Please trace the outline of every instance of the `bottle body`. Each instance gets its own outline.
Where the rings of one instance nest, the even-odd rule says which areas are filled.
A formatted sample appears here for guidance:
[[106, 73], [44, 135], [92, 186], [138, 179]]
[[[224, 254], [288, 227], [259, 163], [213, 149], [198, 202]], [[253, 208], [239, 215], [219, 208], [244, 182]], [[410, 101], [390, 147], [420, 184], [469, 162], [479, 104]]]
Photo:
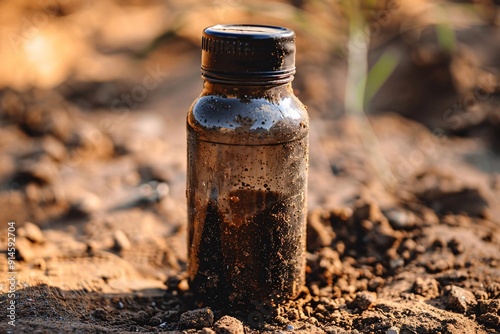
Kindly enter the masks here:
[[218, 307], [247, 308], [253, 305], [274, 302], [293, 297], [298, 293], [305, 280], [305, 242], [306, 196], [308, 160], [308, 119], [306, 109], [293, 94], [290, 83], [266, 87], [238, 87], [205, 82], [204, 92], [193, 104], [187, 118], [188, 142], [188, 164], [187, 187], [188, 209], [188, 270], [191, 289], [205, 302]]

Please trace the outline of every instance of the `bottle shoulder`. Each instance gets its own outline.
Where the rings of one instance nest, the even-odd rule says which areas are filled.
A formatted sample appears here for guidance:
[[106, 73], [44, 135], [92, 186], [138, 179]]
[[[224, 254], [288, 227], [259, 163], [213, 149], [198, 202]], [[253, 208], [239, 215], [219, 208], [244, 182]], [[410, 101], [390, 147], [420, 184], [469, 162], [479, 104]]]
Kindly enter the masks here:
[[306, 108], [295, 95], [289, 94], [278, 99], [225, 97], [216, 95], [203, 95], [194, 101], [189, 111], [187, 119], [188, 134], [194, 137], [203, 140], [221, 143], [248, 145], [277, 144], [302, 138], [307, 135], [309, 127], [309, 120]]

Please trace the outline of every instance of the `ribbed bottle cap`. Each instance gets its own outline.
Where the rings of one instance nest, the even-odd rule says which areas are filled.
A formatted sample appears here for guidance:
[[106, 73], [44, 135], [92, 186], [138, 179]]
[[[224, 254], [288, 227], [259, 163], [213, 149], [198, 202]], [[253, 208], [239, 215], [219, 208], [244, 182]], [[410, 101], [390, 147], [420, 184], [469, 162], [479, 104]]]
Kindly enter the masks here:
[[252, 84], [261, 82], [284, 83], [292, 80], [295, 72], [295, 35], [293, 31], [284, 27], [255, 25], [215, 25], [204, 30], [202, 38], [202, 76], [210, 81], [217, 82], [235, 82], [241, 84]]

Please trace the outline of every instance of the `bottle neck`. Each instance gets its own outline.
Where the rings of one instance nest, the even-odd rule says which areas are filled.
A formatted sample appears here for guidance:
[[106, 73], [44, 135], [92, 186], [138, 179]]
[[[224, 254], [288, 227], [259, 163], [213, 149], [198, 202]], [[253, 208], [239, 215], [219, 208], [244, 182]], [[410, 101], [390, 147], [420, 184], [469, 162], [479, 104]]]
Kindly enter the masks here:
[[269, 100], [279, 100], [282, 98], [293, 94], [291, 82], [279, 84], [253, 85], [240, 85], [220, 83], [214, 83], [205, 79], [202, 95], [214, 95], [231, 98], [238, 98], [242, 99], [249, 98], [265, 98]]

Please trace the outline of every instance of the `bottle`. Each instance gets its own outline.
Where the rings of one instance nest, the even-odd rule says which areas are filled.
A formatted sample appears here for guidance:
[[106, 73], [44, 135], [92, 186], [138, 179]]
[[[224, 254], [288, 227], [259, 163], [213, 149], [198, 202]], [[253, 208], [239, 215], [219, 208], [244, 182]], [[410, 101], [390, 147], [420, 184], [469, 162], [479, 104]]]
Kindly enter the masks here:
[[202, 94], [193, 102], [187, 117], [188, 152], [187, 189], [188, 215], [188, 270], [190, 287], [197, 299], [205, 304], [223, 309], [250, 310], [254, 306], [275, 304], [296, 296], [305, 282], [306, 193], [308, 165], [308, 115], [304, 106], [293, 93], [291, 84], [295, 70], [295, 35], [292, 30], [280, 27], [249, 25], [217, 25], [205, 29], [202, 38], [202, 76], [204, 83]]

